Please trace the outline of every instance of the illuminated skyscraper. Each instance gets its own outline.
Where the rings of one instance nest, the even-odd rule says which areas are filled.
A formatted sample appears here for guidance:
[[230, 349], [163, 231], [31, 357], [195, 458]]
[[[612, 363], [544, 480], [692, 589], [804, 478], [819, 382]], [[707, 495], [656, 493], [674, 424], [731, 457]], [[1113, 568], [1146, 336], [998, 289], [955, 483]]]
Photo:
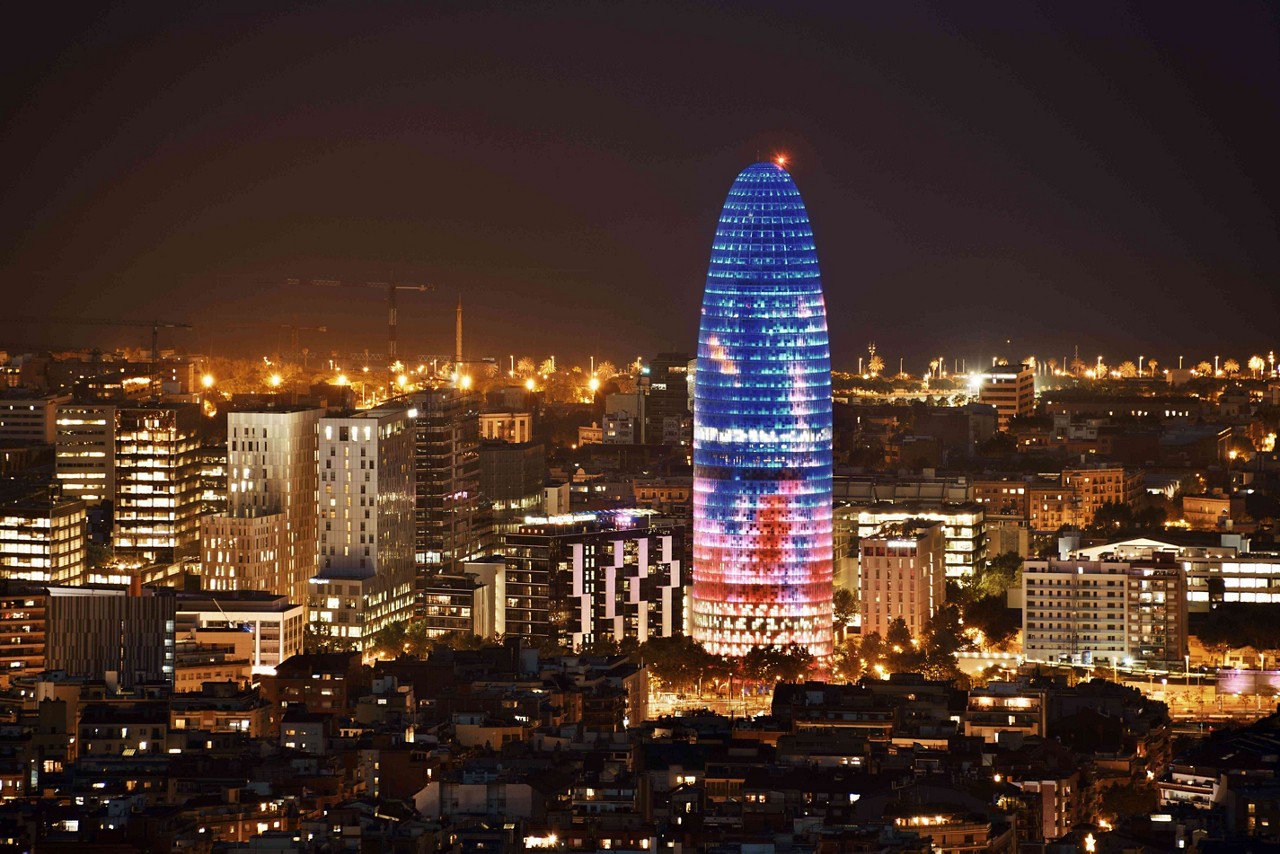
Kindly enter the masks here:
[[832, 402], [828, 331], [814, 238], [802, 199], [790, 175], [779, 164], [757, 163], [741, 171], [728, 193], [713, 243], [702, 308], [695, 387], [693, 636], [714, 653], [740, 655], [758, 646], [801, 644], [820, 657], [832, 652]]

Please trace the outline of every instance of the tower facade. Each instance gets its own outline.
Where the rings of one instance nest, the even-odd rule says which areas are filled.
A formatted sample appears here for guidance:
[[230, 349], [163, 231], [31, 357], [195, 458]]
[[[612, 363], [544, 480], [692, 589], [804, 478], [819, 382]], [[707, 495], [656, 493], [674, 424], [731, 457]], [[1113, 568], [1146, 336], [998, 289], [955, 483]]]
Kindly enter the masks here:
[[758, 162], [739, 173], [726, 198], [713, 243], [702, 308], [694, 396], [694, 562], [691, 621], [694, 638], [716, 654], [741, 655], [758, 646], [799, 644], [821, 658], [832, 652], [832, 401], [828, 329], [814, 238], [802, 199], [790, 175], [780, 165]]

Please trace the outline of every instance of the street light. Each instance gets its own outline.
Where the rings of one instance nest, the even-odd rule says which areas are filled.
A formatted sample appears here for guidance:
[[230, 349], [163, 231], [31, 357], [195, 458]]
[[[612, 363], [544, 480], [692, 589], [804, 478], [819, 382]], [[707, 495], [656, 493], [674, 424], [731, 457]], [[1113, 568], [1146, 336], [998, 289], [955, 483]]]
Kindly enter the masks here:
[[206, 389], [212, 388], [215, 383], [215, 377], [211, 374], [207, 373], [202, 376], [201, 381], [202, 386]]

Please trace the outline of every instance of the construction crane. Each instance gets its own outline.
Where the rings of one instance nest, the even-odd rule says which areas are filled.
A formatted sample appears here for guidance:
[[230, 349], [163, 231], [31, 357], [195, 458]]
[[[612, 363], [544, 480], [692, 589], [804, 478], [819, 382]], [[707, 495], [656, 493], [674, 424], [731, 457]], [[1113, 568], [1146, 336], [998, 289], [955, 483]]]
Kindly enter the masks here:
[[42, 324], [65, 324], [134, 327], [151, 328], [151, 341], [150, 354], [153, 365], [159, 362], [159, 330], [164, 329], [193, 329], [191, 325], [186, 323], [162, 321], [138, 321], [52, 317], [0, 317], [0, 322], [41, 325]]
[[290, 285], [303, 285], [334, 288], [344, 287], [386, 289], [388, 304], [388, 363], [393, 364], [398, 361], [397, 344], [397, 316], [396, 293], [401, 290], [424, 292], [437, 290], [434, 285], [405, 283], [368, 281], [361, 282], [331, 279], [306, 279], [290, 278], [285, 281]]

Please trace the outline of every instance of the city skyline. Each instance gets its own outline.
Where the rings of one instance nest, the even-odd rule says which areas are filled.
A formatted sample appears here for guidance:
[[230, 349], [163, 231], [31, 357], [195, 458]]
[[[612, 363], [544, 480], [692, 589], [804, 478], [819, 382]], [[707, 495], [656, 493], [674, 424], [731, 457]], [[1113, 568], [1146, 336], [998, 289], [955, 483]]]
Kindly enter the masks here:
[[[302, 290], [288, 278], [431, 281], [436, 294], [406, 294], [400, 308], [403, 346], [416, 352], [452, 353], [452, 301], [464, 295], [471, 355], [560, 351], [563, 324], [575, 329], [576, 362], [626, 340], [637, 353], [692, 349], [701, 251], [712, 229], [713, 176], [783, 151], [824, 228], [836, 367], [851, 369], [870, 341], [919, 365], [937, 353], [975, 360], [1022, 350], [1146, 353], [1174, 340], [1215, 353], [1240, 340], [1265, 353], [1280, 261], [1273, 205], [1260, 190], [1276, 115], [1274, 24], [1262, 5], [1238, 4], [1206, 21], [1188, 12], [1119, 7], [1110, 15], [1026, 5], [1002, 12], [912, 7], [846, 11], [820, 4], [784, 13], [764, 4], [736, 12], [688, 6], [675, 31], [613, 9], [562, 18], [556, 6], [492, 15], [480, 7], [388, 7], [356, 15], [336, 4], [257, 18], [204, 9], [117, 9], [82, 18], [33, 20], [30, 37], [5, 70], [28, 94], [5, 109], [0, 151], [23, 170], [8, 183], [0, 284], [20, 292], [17, 314], [48, 320], [0, 332], [13, 345], [127, 338], [100, 328], [58, 326], [52, 319], [145, 316], [194, 322], [172, 340], [190, 352], [260, 353], [264, 332], [257, 321], [331, 327], [313, 351], [379, 349], [386, 309], [376, 292]], [[750, 71], [741, 95], [717, 84], [744, 46], [775, 43], [776, 64]]]

